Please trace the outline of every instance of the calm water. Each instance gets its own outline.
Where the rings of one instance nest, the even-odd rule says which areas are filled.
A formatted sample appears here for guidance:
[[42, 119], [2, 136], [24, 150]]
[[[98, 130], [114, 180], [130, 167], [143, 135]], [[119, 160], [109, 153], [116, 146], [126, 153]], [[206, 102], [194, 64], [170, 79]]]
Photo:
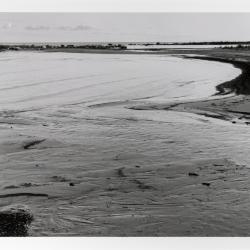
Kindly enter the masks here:
[[208, 62], [196, 60], [185, 60], [180, 58], [161, 55], [130, 55], [86, 54], [23, 52], [7, 52], [0, 54], [0, 109], [14, 109], [40, 107], [52, 105], [57, 105], [70, 104], [80, 102], [84, 102], [88, 105], [97, 103], [134, 100], [143, 99], [149, 99], [156, 102], [163, 101], [194, 99], [204, 98], [212, 95], [215, 91], [215, 86], [222, 82], [234, 78], [241, 71], [228, 64], [224, 64], [216, 62]]
[[218, 45], [219, 44], [209, 45], [155, 45], [157, 44], [147, 45], [148, 46], [141, 44], [136, 44], [134, 45], [128, 45], [127, 48], [131, 50], [138, 49], [138, 50], [151, 49], [189, 49], [187, 50], [194, 49], [205, 49], [218, 48], [226, 46], [230, 46], [235, 47], [238, 45], [236, 44]]

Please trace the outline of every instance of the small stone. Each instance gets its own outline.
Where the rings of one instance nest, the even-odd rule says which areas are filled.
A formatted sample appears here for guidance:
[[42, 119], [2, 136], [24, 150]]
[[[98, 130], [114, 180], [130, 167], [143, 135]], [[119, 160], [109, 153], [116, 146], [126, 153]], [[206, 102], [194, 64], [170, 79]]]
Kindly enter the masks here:
[[188, 175], [191, 176], [197, 176], [195, 177], [200, 176], [198, 174], [193, 172], [189, 172]]
[[211, 184], [212, 183], [203, 182], [202, 185], [207, 186], [209, 187]]
[[75, 186], [75, 185], [72, 181], [71, 183], [70, 181], [69, 186]]

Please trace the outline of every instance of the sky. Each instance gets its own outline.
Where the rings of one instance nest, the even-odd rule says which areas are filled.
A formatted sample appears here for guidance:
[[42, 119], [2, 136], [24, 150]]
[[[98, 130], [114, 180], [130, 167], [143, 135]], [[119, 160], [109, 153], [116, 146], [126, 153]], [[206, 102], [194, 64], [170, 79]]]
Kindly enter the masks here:
[[241, 40], [243, 41], [250, 40], [250, 31], [249, 27], [250, 19], [250, 13], [0, 13], [0, 43], [7, 43], [38, 42], [177, 42], [200, 41], [220, 41], [224, 40], [237, 41]]

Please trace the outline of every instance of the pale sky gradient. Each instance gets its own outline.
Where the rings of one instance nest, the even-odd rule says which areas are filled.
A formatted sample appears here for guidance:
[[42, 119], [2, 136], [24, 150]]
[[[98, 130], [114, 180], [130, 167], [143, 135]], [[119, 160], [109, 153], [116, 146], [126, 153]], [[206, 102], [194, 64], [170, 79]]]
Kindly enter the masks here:
[[250, 40], [250, 31], [249, 27], [250, 19], [250, 13], [188, 13], [89, 13], [0, 13], [0, 42], [4, 43], [11, 42], [110, 42], [170, 42], [193, 41]]
[[249, 0], [1, 0], [1, 11], [4, 12], [72, 12], [250, 12], [250, 4]]

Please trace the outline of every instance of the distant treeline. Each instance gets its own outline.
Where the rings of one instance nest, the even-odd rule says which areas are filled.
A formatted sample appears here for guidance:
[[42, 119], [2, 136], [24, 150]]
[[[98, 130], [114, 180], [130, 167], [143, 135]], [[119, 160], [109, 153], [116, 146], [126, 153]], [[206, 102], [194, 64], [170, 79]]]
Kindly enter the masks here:
[[250, 41], [214, 41], [212, 42], [195, 42], [179, 43], [173, 43], [173, 45], [225, 45], [232, 44], [230, 45], [245, 44], [250, 44]]
[[116, 44], [110, 43], [108, 44], [88, 44], [84, 45], [66, 44], [53, 45], [49, 44], [41, 45], [35, 44], [31, 44], [11, 45], [0, 45], [0, 50], [25, 50], [37, 50], [56, 49], [101, 49], [108, 49], [123, 50], [128, 48], [125, 45], [121, 44]]
[[129, 45], [142, 45], [146, 46], [155, 45], [229, 45], [246, 44], [250, 44], [250, 41], [214, 41], [210, 42], [163, 42], [145, 43], [129, 43]]
[[236, 46], [223, 46], [219, 48], [226, 49], [235, 49], [239, 50], [246, 49], [250, 49], [250, 43], [249, 45], [245, 43], [243, 44], [239, 44]]
[[[126, 50], [127, 48], [128, 47], [124, 44], [120, 43], [114, 43], [92, 44], [80, 44], [82, 45], [76, 44], [51, 44], [47, 43], [49, 44], [20, 44], [16, 45], [4, 44], [0, 45], [0, 51], [9, 50], [39, 50], [62, 49], [80, 49], [113, 50]], [[185, 46], [192, 45], [218, 45], [222, 47], [220, 48], [231, 49], [235, 48], [240, 49], [244, 49], [249, 48], [250, 44], [250, 41], [214, 41], [212, 42], [166, 42], [144, 43], [128, 43], [128, 45], [142, 45], [146, 46], [155, 45], [187, 45]]]

